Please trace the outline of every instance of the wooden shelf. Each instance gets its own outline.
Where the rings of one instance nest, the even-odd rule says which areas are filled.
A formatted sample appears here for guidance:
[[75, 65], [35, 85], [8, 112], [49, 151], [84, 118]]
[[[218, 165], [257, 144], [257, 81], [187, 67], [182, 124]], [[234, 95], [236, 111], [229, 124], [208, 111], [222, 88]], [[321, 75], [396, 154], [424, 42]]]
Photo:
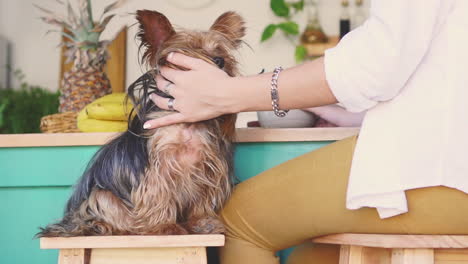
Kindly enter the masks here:
[[340, 140], [355, 135], [359, 133], [359, 128], [337, 127], [326, 127], [322, 128], [278, 128], [274, 129], [268, 128], [241, 128], [237, 130], [237, 138], [236, 142], [293, 142], [316, 141], [329, 141]]
[[[235, 141], [239, 143], [250, 142], [292, 142], [315, 141], [329, 141], [340, 140], [358, 134], [360, 128], [354, 128], [334, 127], [332, 128], [279, 128], [275, 129], [265, 128], [238, 128], [236, 131], [237, 135]], [[51, 134], [20, 134], [0, 135], [0, 148], [11, 147], [46, 147], [69, 146], [96, 146], [103, 145], [111, 139], [119, 135], [119, 133], [55, 133]]]
[[342, 234], [337, 234], [320, 237], [313, 239], [313, 242], [318, 243], [331, 244], [352, 245], [368, 247], [393, 248], [468, 248], [468, 236], [460, 235], [408, 235], [386, 234], [359, 234], [346, 233]]
[[129, 263], [140, 264], [151, 264], [155, 263], [176, 264], [184, 263], [197, 264], [206, 264], [207, 260], [206, 247], [219, 247], [224, 245], [225, 240], [224, 235], [176, 235], [172, 236], [101, 236], [40, 238], [40, 245], [41, 249], [59, 249], [59, 253], [58, 264], [124, 264]]
[[40, 249], [61, 249], [84, 248], [155, 248], [162, 247], [166, 248], [175, 247], [214, 247], [223, 246], [225, 241], [224, 235], [176, 235], [172, 236], [97, 236], [75, 237], [45, 237], [40, 239]]

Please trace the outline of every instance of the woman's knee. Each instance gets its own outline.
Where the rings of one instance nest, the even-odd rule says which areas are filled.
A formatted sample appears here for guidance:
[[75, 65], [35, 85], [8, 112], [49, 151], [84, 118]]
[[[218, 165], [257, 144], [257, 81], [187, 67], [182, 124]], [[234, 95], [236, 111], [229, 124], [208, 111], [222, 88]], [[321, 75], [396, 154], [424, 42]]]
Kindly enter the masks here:
[[221, 219], [225, 225], [226, 233], [225, 231], [226, 237], [244, 241], [257, 247], [270, 250], [274, 250], [272, 245], [265, 239], [269, 235], [264, 233], [262, 227], [267, 220], [263, 218], [269, 213], [262, 210], [269, 206], [252, 200], [256, 199], [254, 198], [252, 187], [250, 182], [245, 182], [238, 185], [235, 189], [231, 197], [225, 205], [220, 214]]
[[239, 238], [243, 238], [245, 231], [245, 224], [242, 220], [241, 212], [243, 208], [243, 204], [245, 205], [242, 201], [245, 194], [240, 187], [236, 187], [232, 195], [225, 205], [220, 214], [221, 219], [225, 226], [226, 232], [226, 236], [231, 237]]
[[279, 259], [275, 256], [274, 249], [260, 237], [256, 231], [257, 230], [256, 221], [250, 221], [257, 218], [251, 214], [253, 210], [245, 210], [246, 205], [244, 201], [248, 200], [246, 192], [241, 188], [237, 188], [221, 212], [221, 218], [225, 226], [226, 231], [225, 233], [226, 239], [225, 246], [220, 249], [220, 255], [221, 263], [225, 264], [238, 263], [273, 264], [279, 264]]

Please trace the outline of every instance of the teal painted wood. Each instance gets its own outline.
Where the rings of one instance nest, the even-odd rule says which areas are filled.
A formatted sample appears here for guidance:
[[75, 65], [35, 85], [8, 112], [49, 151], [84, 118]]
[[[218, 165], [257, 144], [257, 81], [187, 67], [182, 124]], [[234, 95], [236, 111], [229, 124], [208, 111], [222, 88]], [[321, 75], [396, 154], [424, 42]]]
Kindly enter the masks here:
[[57, 263], [58, 254], [58, 250], [39, 250], [39, 240], [32, 237], [39, 231], [38, 226], [44, 226], [55, 219], [59, 219], [62, 215], [64, 204], [70, 194], [70, 187], [17, 187], [13, 188], [3, 187], [0, 190], [0, 200], [3, 201], [0, 211], [0, 263], [5, 264], [26, 264], [30, 263], [47, 264]]
[[236, 145], [235, 158], [235, 175], [242, 181], [246, 180], [264, 171], [291, 159], [331, 143], [326, 141], [324, 142], [276, 142], [240, 143]]
[[82, 174], [89, 160], [99, 147], [95, 146], [76, 146], [72, 147], [42, 147], [20, 148], [0, 148], [0, 187], [41, 186], [61, 186], [72, 185], [76, 180], [78, 176]]
[[[90, 159], [99, 147], [93, 146], [76, 146], [72, 147], [6, 148], [0, 148], [0, 201], [4, 201], [0, 211], [0, 263], [4, 264], [47, 264], [56, 263], [58, 254], [57, 250], [39, 250], [39, 240], [32, 238], [39, 231], [38, 227], [43, 226], [61, 217], [63, 209], [71, 191], [70, 187], [81, 175]], [[235, 174], [242, 181], [252, 177], [283, 162], [328, 144], [330, 142], [299, 142], [277, 143], [267, 142], [269, 143], [240, 143], [236, 145], [235, 160]], [[287, 251], [283, 251], [280, 255], [285, 258]]]

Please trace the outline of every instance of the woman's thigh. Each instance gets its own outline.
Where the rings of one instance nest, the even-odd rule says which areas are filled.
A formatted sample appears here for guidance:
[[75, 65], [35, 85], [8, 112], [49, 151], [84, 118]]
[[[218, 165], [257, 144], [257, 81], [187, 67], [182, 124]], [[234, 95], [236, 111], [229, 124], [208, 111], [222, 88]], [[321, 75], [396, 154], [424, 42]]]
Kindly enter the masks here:
[[257, 247], [274, 251], [284, 249], [298, 244], [313, 237], [335, 233], [355, 232], [360, 233], [420, 233], [431, 234], [436, 233], [457, 234], [468, 233], [468, 227], [465, 223], [468, 216], [468, 196], [462, 192], [443, 187], [426, 188], [407, 191], [410, 213], [386, 219], [380, 219], [375, 208], [364, 208], [357, 210], [346, 210], [345, 205], [347, 184], [356, 138], [352, 137], [332, 144], [287, 162], [254, 177], [238, 185], [222, 213], [222, 217], [226, 225], [228, 237], [251, 244]]

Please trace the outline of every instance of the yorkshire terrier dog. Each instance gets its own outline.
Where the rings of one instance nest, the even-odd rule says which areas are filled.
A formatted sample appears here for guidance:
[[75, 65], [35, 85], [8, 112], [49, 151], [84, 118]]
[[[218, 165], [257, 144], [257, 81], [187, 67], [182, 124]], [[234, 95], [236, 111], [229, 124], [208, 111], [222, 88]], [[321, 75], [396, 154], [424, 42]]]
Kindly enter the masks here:
[[137, 36], [141, 40], [142, 62], [151, 69], [128, 88], [128, 98], [133, 102], [135, 115], [129, 121], [129, 129], [105, 145], [96, 153], [81, 178], [75, 186], [74, 191], [66, 206], [63, 219], [42, 229], [38, 237], [112, 235], [158, 235], [207, 234], [224, 233], [224, 227], [216, 214], [230, 195], [233, 182], [232, 167], [233, 152], [232, 143], [234, 137], [236, 116], [232, 114], [201, 122], [180, 124], [146, 131], [142, 128], [145, 121], [172, 113], [160, 109], [148, 98], [152, 92], [170, 99], [170, 96], [157, 87], [155, 80], [161, 66], [183, 69], [166, 61], [167, 54], [176, 52], [200, 59], [217, 66], [231, 76], [238, 75], [237, 63], [233, 53], [242, 43], [242, 38], [245, 34], [244, 20], [235, 12], [226, 12], [217, 19], [208, 31], [175, 31], [171, 24], [165, 16], [155, 11], [139, 10], [136, 16], [139, 23], [140, 30]]

